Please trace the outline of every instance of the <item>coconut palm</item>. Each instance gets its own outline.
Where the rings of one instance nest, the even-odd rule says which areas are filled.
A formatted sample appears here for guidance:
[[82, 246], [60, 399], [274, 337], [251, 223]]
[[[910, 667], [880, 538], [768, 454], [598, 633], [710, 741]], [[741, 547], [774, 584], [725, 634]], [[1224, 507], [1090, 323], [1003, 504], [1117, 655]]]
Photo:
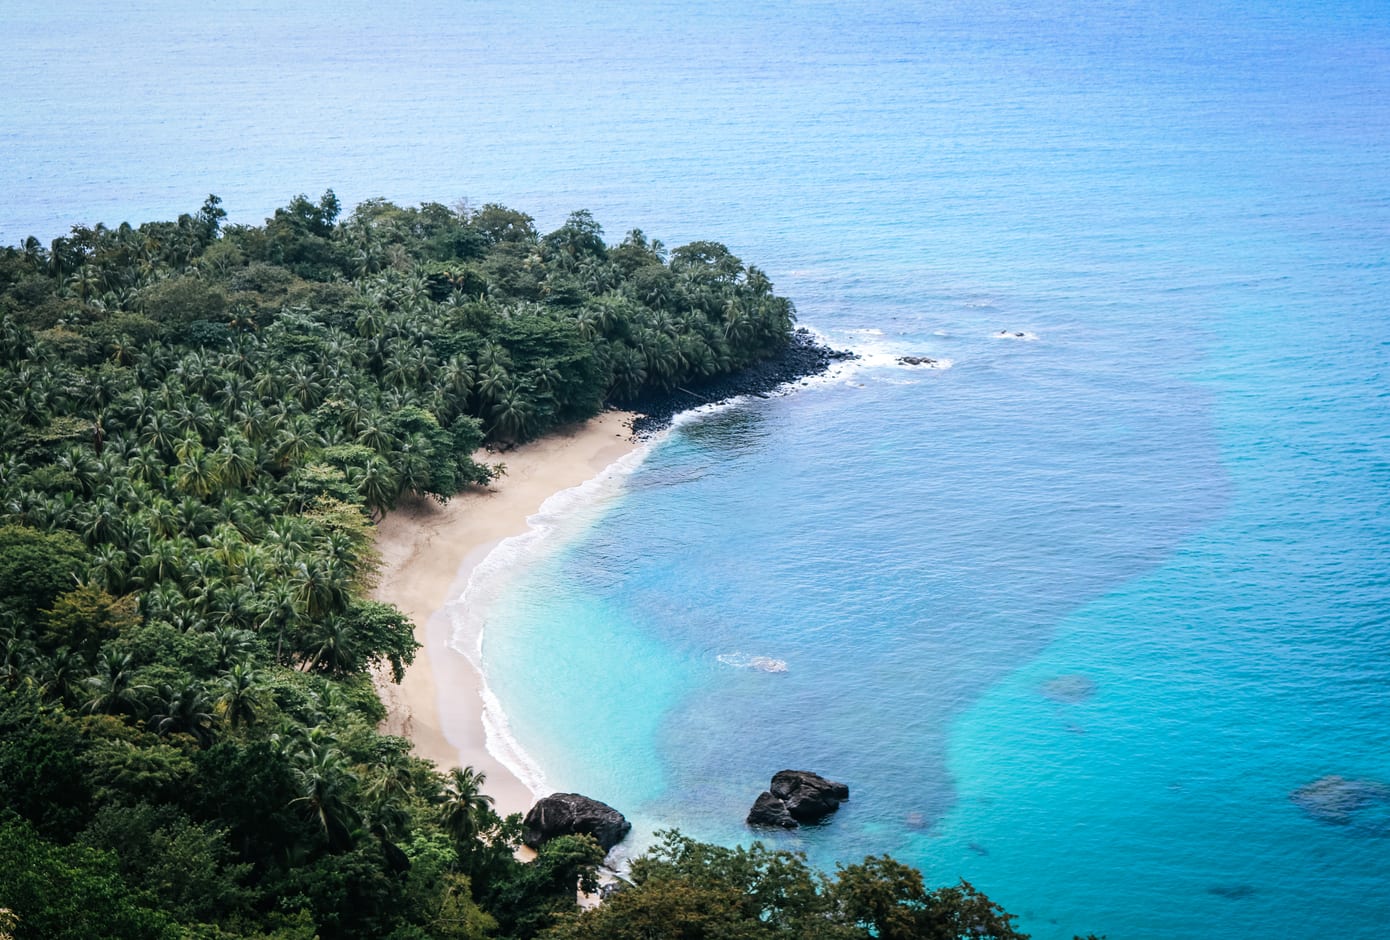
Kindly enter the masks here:
[[291, 777], [300, 796], [293, 800], [290, 805], [301, 807], [319, 826], [332, 847], [343, 848], [352, 842], [352, 829], [359, 820], [350, 798], [356, 785], [356, 777], [348, 768], [347, 760], [340, 750], [330, 745], [316, 745], [311, 742], [291, 755], [290, 764]]
[[163, 683], [156, 697], [155, 712], [149, 722], [152, 729], [161, 735], [177, 733], [188, 734], [205, 746], [211, 739], [215, 716], [213, 703], [200, 683], [190, 677], [185, 677], [177, 683]]
[[217, 699], [216, 704], [218, 712], [233, 729], [254, 723], [261, 705], [263, 686], [260, 675], [248, 662], [237, 662], [230, 666], [216, 681]]
[[481, 791], [486, 781], [486, 773], [468, 766], [451, 768], [446, 777], [446, 781], [440, 797], [440, 822], [458, 846], [467, 846], [475, 840], [482, 828], [482, 817], [494, 804], [494, 799]]
[[360, 467], [349, 467], [347, 472], [348, 480], [356, 489], [363, 502], [371, 514], [373, 521], [379, 521], [389, 509], [393, 507], [400, 492], [398, 478], [384, 460], [372, 456]]
[[535, 415], [534, 407], [528, 397], [521, 389], [514, 386], [503, 391], [491, 408], [490, 413], [493, 423], [487, 434], [508, 441], [519, 441], [525, 438], [530, 428]]
[[82, 683], [87, 695], [83, 708], [88, 712], [108, 714], [133, 713], [141, 707], [144, 695], [152, 690], [148, 686], [134, 682], [133, 656], [129, 653], [121, 654], [109, 650], [99, 654], [94, 673]]

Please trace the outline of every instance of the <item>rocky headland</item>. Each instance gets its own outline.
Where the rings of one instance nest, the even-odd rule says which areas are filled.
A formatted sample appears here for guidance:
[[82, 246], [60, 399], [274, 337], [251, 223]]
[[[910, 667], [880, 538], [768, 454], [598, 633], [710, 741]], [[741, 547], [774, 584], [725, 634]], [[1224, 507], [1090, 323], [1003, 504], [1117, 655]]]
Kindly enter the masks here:
[[648, 437], [669, 426], [676, 414], [701, 406], [720, 403], [740, 396], [766, 396], [784, 385], [823, 373], [836, 363], [857, 358], [853, 352], [832, 349], [819, 342], [809, 330], [801, 328], [794, 331], [786, 346], [775, 356], [735, 373], [689, 382], [668, 392], [649, 392], [634, 400], [622, 402], [621, 407], [638, 414], [632, 425], [634, 433], [639, 438]]

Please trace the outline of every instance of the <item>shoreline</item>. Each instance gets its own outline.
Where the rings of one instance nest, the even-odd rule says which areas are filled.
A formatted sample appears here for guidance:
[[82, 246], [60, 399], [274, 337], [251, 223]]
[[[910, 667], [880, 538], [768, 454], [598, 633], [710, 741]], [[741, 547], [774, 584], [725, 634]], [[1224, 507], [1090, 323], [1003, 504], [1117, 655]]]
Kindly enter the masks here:
[[623, 407], [636, 413], [631, 427], [638, 438], [646, 439], [671, 426], [678, 415], [701, 408], [722, 404], [741, 397], [767, 397], [806, 379], [826, 373], [836, 364], [860, 358], [855, 352], [834, 349], [806, 327], [799, 327], [792, 332], [786, 345], [773, 356], [735, 372], [704, 378], [667, 392], [648, 392], [634, 400], [623, 403]]
[[488, 745], [486, 682], [479, 666], [450, 645], [455, 628], [447, 607], [462, 596], [473, 573], [504, 540], [532, 531], [528, 521], [553, 495], [588, 483], [670, 426], [678, 415], [746, 396], [762, 397], [829, 370], [835, 363], [858, 358], [855, 353], [831, 349], [805, 328], [798, 328], [780, 354], [735, 373], [715, 377], [664, 393], [651, 393], [625, 406], [628, 410], [606, 412], [583, 423], [563, 428], [504, 454], [481, 453], [478, 460], [506, 466], [506, 473], [492, 484], [456, 495], [445, 506], [426, 499], [411, 500], [389, 513], [376, 528], [376, 546], [381, 557], [374, 599], [395, 605], [412, 621], [420, 648], [399, 685], [390, 682], [388, 671], [379, 671], [373, 679], [387, 715], [378, 730], [411, 740], [414, 755], [433, 761], [440, 769], [469, 766], [486, 774], [484, 787], [501, 815], [526, 812], [538, 796]]
[[536, 796], [488, 747], [484, 720], [483, 677], [466, 656], [449, 646], [453, 629], [446, 606], [461, 595], [471, 573], [502, 540], [528, 532], [528, 521], [551, 496], [589, 481], [641, 445], [630, 430], [636, 414], [613, 411], [553, 433], [503, 454], [483, 454], [486, 463], [506, 465], [506, 473], [487, 487], [461, 493], [444, 505], [427, 500], [411, 501], [390, 512], [377, 527], [375, 542], [381, 557], [378, 582], [372, 598], [395, 605], [412, 621], [420, 648], [398, 687], [380, 674], [375, 685], [388, 715], [379, 730], [411, 740], [414, 755], [433, 761], [441, 770], [466, 765], [487, 774], [483, 790], [494, 798], [500, 815], [528, 811]]

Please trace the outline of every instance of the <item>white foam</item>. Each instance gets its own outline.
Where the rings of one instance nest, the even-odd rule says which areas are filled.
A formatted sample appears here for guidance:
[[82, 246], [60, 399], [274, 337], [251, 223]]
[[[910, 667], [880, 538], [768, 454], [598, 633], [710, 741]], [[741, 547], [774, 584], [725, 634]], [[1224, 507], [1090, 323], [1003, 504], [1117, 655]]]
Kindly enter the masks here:
[[715, 658], [721, 663], [737, 668], [746, 668], [771, 673], [784, 673], [788, 671], [788, 665], [785, 660], [759, 655], [746, 655], [739, 651], [730, 653], [720, 654]]
[[1030, 342], [1039, 340], [1039, 335], [1029, 331], [1017, 331], [1001, 330], [991, 334], [991, 338]]
[[[479, 676], [486, 749], [538, 797], [551, 792], [542, 769], [515, 737], [504, 709], [487, 680], [483, 657], [488, 612], [516, 577], [549, 552], [557, 550], [597, 520], [608, 504], [622, 492], [627, 477], [677, 428], [738, 407], [753, 400], [753, 396], [739, 396], [718, 403], [702, 405], [676, 414], [669, 425], [587, 482], [552, 495], [528, 521], [528, 531], [499, 542], [473, 569], [461, 594], [447, 608], [453, 627], [449, 646], [466, 657]], [[765, 397], [781, 397], [809, 387], [849, 384], [848, 378], [867, 368], [908, 368], [897, 361], [901, 354], [883, 349], [850, 349], [862, 358], [833, 362], [827, 372], [785, 384]], [[786, 672], [787, 662], [770, 657], [732, 654], [717, 657], [728, 665], [774, 673]], [[841, 345], [814, 328], [807, 328], [820, 344], [833, 347]], [[929, 368], [950, 368], [951, 360], [939, 360]], [[864, 336], [882, 336], [880, 330], [865, 330]]]

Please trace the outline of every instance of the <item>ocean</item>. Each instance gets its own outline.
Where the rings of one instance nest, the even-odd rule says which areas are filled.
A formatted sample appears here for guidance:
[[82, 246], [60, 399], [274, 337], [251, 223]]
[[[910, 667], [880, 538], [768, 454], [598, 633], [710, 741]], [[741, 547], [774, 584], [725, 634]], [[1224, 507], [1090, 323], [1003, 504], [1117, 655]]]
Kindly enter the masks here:
[[[922, 867], [930, 884], [968, 878], [1040, 938], [1379, 937], [1390, 920], [1390, 807], [1353, 783], [1320, 805], [1299, 789], [1327, 777], [1390, 784], [1390, 9], [1376, 2], [1061, 2], [705, 3], [223, 3], [197, 8], [167, 0], [113, 6], [77, 1], [6, 9], [0, 63], [0, 243], [59, 236], [72, 224], [174, 217], [218, 193], [234, 221], [258, 222], [297, 193], [513, 205], [554, 229], [572, 209], [589, 208], [614, 242], [635, 226], [671, 245], [713, 237], [767, 272], [807, 326], [863, 358], [784, 394], [692, 415], [601, 480], [551, 501], [530, 537], [504, 546], [456, 613], [464, 651], [481, 635], [499, 749], [539, 787], [584, 791], [625, 811], [640, 842], [661, 826], [728, 843], [751, 838], [741, 819], [775, 770], [800, 766], [849, 783], [853, 798], [827, 825], [767, 837], [828, 867], [885, 852]], [[938, 359], [937, 368], [901, 366], [903, 354]]]

